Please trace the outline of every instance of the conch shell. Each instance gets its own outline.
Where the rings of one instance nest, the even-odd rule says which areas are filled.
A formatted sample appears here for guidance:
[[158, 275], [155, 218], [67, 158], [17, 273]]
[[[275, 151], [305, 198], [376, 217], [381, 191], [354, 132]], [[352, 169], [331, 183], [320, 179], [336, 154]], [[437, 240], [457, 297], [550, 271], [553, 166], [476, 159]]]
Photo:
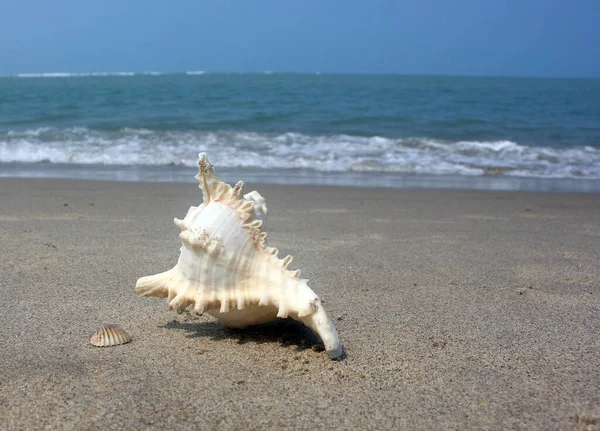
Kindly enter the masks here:
[[239, 182], [233, 187], [219, 180], [204, 153], [200, 153], [198, 162], [199, 172], [197, 176], [203, 196], [203, 203], [197, 207], [191, 207], [183, 220], [175, 218], [174, 222], [181, 230], [179, 236], [182, 242], [178, 263], [169, 271], [138, 279], [135, 292], [143, 296], [167, 297], [170, 308], [180, 311], [192, 305], [197, 313], [201, 314], [205, 312], [221, 321], [225, 326], [240, 328], [288, 317], [299, 320], [312, 329], [322, 341], [331, 358], [338, 359], [344, 354], [336, 328], [327, 315], [318, 296], [307, 286], [307, 280], [299, 278], [300, 270], [291, 271], [287, 269], [292, 260], [291, 255], [279, 260], [277, 249], [267, 245], [267, 234], [264, 230], [267, 213], [265, 199], [255, 191], [242, 196], [243, 182]]

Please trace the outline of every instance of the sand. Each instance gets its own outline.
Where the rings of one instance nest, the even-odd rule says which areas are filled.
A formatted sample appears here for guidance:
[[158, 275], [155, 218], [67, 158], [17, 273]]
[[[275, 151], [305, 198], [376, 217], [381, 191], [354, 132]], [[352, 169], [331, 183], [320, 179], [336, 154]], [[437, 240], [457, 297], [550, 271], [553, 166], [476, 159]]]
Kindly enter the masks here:
[[[200, 201], [196, 185], [0, 179], [0, 429], [420, 429], [596, 429], [600, 427], [600, 195], [453, 191], [423, 191], [318, 187], [256, 186], [269, 202], [269, 243], [294, 256], [293, 267], [301, 269], [337, 326], [348, 357], [337, 363], [313, 347], [317, 341], [303, 326], [285, 321], [247, 330], [227, 330], [211, 317], [169, 312], [165, 300], [138, 297], [133, 290], [138, 277], [169, 269], [177, 260], [179, 244], [172, 218], [184, 216], [189, 206]], [[135, 338], [129, 345], [103, 349], [88, 345], [89, 334], [103, 322], [119, 323]]]

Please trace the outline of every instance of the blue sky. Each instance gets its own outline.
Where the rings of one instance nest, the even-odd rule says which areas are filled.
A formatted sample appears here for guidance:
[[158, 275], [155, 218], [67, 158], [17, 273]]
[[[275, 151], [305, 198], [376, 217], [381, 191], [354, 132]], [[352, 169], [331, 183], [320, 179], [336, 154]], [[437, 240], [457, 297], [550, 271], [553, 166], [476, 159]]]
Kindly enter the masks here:
[[44, 0], [1, 0], [0, 5], [0, 74], [30, 72], [155, 71], [170, 72], [192, 70], [243, 72], [272, 70], [278, 72], [368, 73], [600, 77], [600, 0], [559, 1], [555, 0], [343, 0], [183, 0], [177, 1], [155, 0], [52, 1]]

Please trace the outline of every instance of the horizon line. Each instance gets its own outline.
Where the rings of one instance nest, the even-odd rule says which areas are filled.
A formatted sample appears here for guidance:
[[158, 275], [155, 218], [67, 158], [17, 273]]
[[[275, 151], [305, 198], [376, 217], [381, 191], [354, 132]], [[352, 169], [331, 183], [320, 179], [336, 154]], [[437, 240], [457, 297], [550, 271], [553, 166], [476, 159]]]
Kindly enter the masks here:
[[323, 72], [319, 71], [309, 72], [279, 71], [266, 70], [262, 71], [218, 71], [190, 70], [188, 71], [118, 71], [68, 72], [32, 72], [0, 73], [0, 78], [65, 78], [74, 77], [78, 78], [93, 77], [115, 77], [150, 76], [181, 75], [193, 76], [210, 75], [298, 75], [321, 76], [387, 76], [410, 77], [444, 77], [467, 78], [508, 78], [531, 79], [600, 79], [600, 76], [558, 76], [494, 74], [487, 75], [467, 74], [437, 73], [408, 73], [386, 72]]

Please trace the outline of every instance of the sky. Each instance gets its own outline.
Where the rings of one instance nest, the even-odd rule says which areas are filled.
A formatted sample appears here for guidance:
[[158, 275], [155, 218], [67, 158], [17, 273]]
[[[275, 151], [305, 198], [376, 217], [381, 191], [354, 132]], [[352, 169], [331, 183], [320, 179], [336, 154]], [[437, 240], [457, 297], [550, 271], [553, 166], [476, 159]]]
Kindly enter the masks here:
[[211, 72], [234, 72], [365, 73], [507, 76], [600, 77], [600, 0], [590, 0], [344, 0], [106, 0], [94, 2], [78, 0], [1, 0], [0, 5], [0, 74], [59, 72], [90, 72], [147, 71], [178, 72], [196, 70]]

